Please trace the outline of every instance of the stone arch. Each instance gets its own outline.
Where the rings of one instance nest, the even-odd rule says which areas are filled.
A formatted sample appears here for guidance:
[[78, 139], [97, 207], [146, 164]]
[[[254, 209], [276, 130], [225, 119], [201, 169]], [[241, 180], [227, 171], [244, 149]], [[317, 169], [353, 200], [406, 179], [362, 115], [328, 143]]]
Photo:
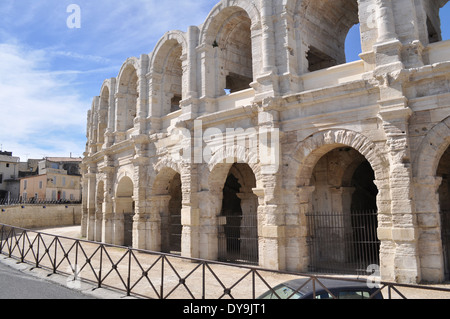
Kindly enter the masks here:
[[106, 80], [102, 86], [101, 91], [99, 105], [99, 110], [98, 117], [99, 115], [98, 125], [98, 129], [97, 142], [101, 148], [105, 141], [105, 136], [108, 125], [108, 118], [111, 101], [111, 85], [109, 80]]
[[180, 254], [182, 247], [182, 233], [183, 227], [181, 221], [182, 208], [183, 204], [182, 195], [182, 184], [180, 165], [169, 159], [165, 158], [153, 166], [156, 174], [151, 183], [150, 199], [152, 212], [151, 213], [154, 217], [152, 232], [149, 237], [154, 239], [150, 244], [152, 248], [163, 252]]
[[200, 32], [200, 39], [199, 43], [202, 45], [212, 45], [215, 39], [218, 29], [221, 27], [219, 22], [216, 18], [221, 15], [229, 14], [233, 11], [240, 9], [244, 10], [248, 15], [252, 23], [252, 29], [261, 29], [261, 16], [259, 11], [255, 4], [249, 1], [243, 0], [239, 0], [227, 1], [223, 0], [215, 6], [211, 11], [202, 26]]
[[353, 192], [348, 183], [363, 159], [369, 163], [374, 173], [375, 178], [374, 182], [378, 189], [378, 194], [376, 198], [378, 211], [378, 227], [382, 227], [381, 222], [389, 224], [390, 219], [389, 163], [381, 149], [368, 138], [360, 133], [344, 129], [334, 129], [315, 133], [299, 143], [293, 151], [285, 157], [283, 170], [286, 207], [287, 232], [290, 234], [287, 239], [286, 254], [286, 264], [288, 269], [299, 271], [308, 271], [312, 254], [307, 243], [309, 230], [308, 215], [314, 208], [313, 202], [316, 190], [316, 183], [312, 180], [317, 163], [336, 150], [352, 151], [362, 158], [354, 161], [348, 157], [347, 165], [339, 175], [339, 182], [336, 187], [329, 189], [329, 209], [341, 209], [347, 211], [351, 208], [352, 196]]
[[434, 0], [432, 1], [422, 1], [425, 16], [424, 18], [426, 34], [427, 39], [423, 42], [433, 43], [449, 39], [444, 39], [442, 33], [443, 29], [442, 26], [443, 22], [440, 16], [441, 11], [446, 5], [448, 10], [448, 0]]
[[133, 223], [133, 219], [135, 211], [134, 192], [134, 186], [133, 179], [127, 175], [122, 175], [118, 180], [115, 191], [114, 204], [115, 205], [114, 209], [115, 213], [114, 220], [114, 244], [128, 246], [132, 246], [133, 238], [132, 233]]
[[140, 70], [139, 61], [137, 58], [133, 57], [128, 59], [123, 65], [117, 78], [118, 79], [116, 91], [117, 106], [116, 113], [116, 131], [122, 132], [126, 131], [134, 126], [134, 121], [137, 115], [137, 107], [139, 95]]
[[[258, 159], [258, 155], [251, 151], [240, 145], [234, 145], [232, 146], [224, 146], [216, 151], [209, 161], [208, 166], [210, 174], [209, 181], [210, 186], [215, 184], [211, 178], [215, 179], [217, 173], [217, 178], [222, 179], [220, 178], [226, 177], [226, 175], [234, 163], [245, 163], [249, 165], [253, 172], [256, 178], [256, 183], [258, 188], [262, 188], [261, 181], [262, 183], [261, 169], [260, 164]], [[211, 174], [214, 172], [215, 174]]]
[[[208, 229], [208, 250], [201, 251], [207, 258], [216, 259], [222, 256], [219, 253], [219, 247], [223, 240], [219, 239], [224, 234], [219, 232], [219, 224], [224, 220], [222, 216], [223, 211], [224, 189], [231, 174], [234, 176], [241, 187], [239, 194], [235, 194], [240, 198], [240, 204], [242, 208], [242, 216], [248, 216], [248, 218], [243, 217], [241, 223], [253, 221], [254, 229], [259, 222], [256, 214], [259, 210], [258, 205], [264, 201], [258, 202], [258, 197], [262, 194], [255, 194], [254, 189], [262, 188], [263, 180], [259, 161], [257, 161], [257, 155], [251, 151], [239, 145], [235, 145], [230, 147], [225, 146], [217, 150], [210, 159], [204, 171], [208, 170], [209, 174], [206, 182], [205, 177], [203, 183], [203, 188], [207, 187], [207, 191], [203, 190], [202, 200], [199, 203], [199, 208], [201, 212], [201, 224]], [[256, 248], [250, 249], [257, 254], [258, 249], [258, 244], [256, 241]], [[256, 259], [250, 262], [257, 262], [258, 256], [252, 255]], [[240, 252], [248, 251], [248, 246]]]
[[[211, 84], [203, 93], [211, 97], [216, 97], [250, 88], [250, 84], [254, 82], [258, 75], [262, 61], [263, 52], [257, 50], [262, 50], [262, 30], [260, 13], [253, 3], [246, 1], [235, 0], [237, 1], [223, 1], [213, 8], [200, 30], [200, 46], [202, 49], [202, 54], [206, 54], [207, 58], [203, 61], [202, 71], [203, 82], [207, 82]], [[209, 73], [205, 73], [208, 68]]]
[[[286, 5], [286, 9], [293, 18], [294, 24], [292, 28], [297, 40], [296, 47], [291, 49], [298, 51], [296, 64], [298, 69], [296, 73], [300, 74], [311, 72], [337, 65], [346, 63], [346, 55], [345, 48], [346, 38], [349, 32], [352, 27], [359, 24], [360, 18], [360, 7], [359, 1], [355, 0], [299, 0], [295, 1], [288, 1]], [[366, 46], [362, 50], [370, 51], [372, 47]], [[363, 25], [361, 31], [365, 30], [367, 26]]]
[[331, 150], [340, 146], [347, 146], [353, 148], [366, 158], [373, 168], [377, 180], [385, 180], [389, 178], [389, 162], [386, 158], [381, 150], [368, 138], [362, 134], [353, 131], [342, 129], [336, 129], [315, 133], [303, 141], [298, 145], [287, 161], [285, 171], [290, 172], [297, 167], [299, 168], [295, 176], [295, 182], [298, 187], [308, 186], [310, 177], [315, 165], [320, 158]]
[[185, 33], [178, 31], [172, 31], [165, 34], [158, 42], [150, 58], [149, 71], [151, 75], [151, 94], [153, 98], [151, 104], [151, 114], [157, 117], [161, 117], [180, 109], [180, 101], [186, 97], [187, 67], [187, 42]]
[[181, 46], [182, 50], [181, 54], [186, 56], [187, 52], [187, 42], [185, 33], [181, 31], [176, 30], [167, 32], [157, 43], [150, 57], [149, 72], [153, 72], [162, 73], [164, 70], [164, 66], [165, 62], [164, 58], [166, 58], [173, 46], [177, 44]]
[[413, 176], [418, 177], [435, 176], [440, 159], [450, 144], [450, 116], [432, 128], [425, 137], [420, 146], [417, 152], [417, 155], [414, 161], [413, 172]]
[[446, 273], [446, 266], [445, 257], [443, 253], [445, 245], [442, 229], [444, 221], [441, 209], [440, 187], [443, 183], [443, 178], [438, 175], [438, 167], [444, 155], [450, 146], [450, 116], [436, 125], [428, 133], [424, 138], [418, 149], [417, 154], [413, 162], [413, 175], [415, 184], [415, 205], [418, 224], [420, 230], [419, 239], [419, 254], [421, 262], [421, 276], [423, 281], [438, 283], [444, 281]]

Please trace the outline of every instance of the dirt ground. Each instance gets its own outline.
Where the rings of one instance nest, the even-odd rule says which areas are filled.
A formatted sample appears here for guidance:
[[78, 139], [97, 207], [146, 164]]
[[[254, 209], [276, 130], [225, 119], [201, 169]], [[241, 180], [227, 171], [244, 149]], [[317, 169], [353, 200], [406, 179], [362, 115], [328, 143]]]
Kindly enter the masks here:
[[[173, 256], [162, 258], [157, 255], [140, 252], [128, 254], [126, 249], [115, 247], [104, 246], [100, 250], [97, 245], [80, 241], [80, 245], [74, 245], [74, 241], [61, 238], [56, 242], [49, 236], [43, 235], [37, 240], [34, 233], [29, 233], [29, 241], [27, 241], [29, 247], [26, 259], [33, 261], [39, 259], [41, 265], [51, 268], [56, 265], [58, 269], [74, 278], [74, 268], [79, 277], [92, 281], [96, 286], [100, 276], [103, 289], [108, 286], [124, 289], [130, 284], [132, 294], [148, 298], [189, 299], [218, 299], [222, 298], [251, 299], [260, 295], [269, 289], [285, 281], [301, 277], [298, 275], [274, 273], [258, 269], [254, 271], [248, 268], [232, 267], [221, 264], [207, 264], [195, 263]], [[405, 287], [396, 287], [407, 299], [450, 299], [450, 284], [442, 285], [420, 285], [422, 289]], [[80, 239], [80, 226], [43, 229], [38, 230], [43, 233], [64, 237]], [[399, 294], [391, 290], [391, 299], [397, 299], [402, 298]], [[389, 298], [389, 291], [387, 287], [382, 290], [384, 298]], [[435, 290], [432, 288], [444, 288], [449, 290], [444, 292]], [[51, 260], [56, 255], [57, 264], [52, 264]], [[360, 280], [368, 280], [364, 277], [359, 277]], [[347, 276], [344, 278], [357, 278]], [[130, 275], [128, 284], [128, 272]]]

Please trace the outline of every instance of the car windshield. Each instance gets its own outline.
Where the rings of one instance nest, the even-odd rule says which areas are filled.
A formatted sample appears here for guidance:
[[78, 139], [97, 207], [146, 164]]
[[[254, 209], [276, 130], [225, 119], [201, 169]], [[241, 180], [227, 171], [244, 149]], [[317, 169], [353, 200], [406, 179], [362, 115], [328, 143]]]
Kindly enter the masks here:
[[271, 290], [262, 295], [259, 299], [299, 299], [304, 295], [299, 292], [296, 292], [292, 289], [284, 285], [279, 285], [272, 290], [274, 291]]

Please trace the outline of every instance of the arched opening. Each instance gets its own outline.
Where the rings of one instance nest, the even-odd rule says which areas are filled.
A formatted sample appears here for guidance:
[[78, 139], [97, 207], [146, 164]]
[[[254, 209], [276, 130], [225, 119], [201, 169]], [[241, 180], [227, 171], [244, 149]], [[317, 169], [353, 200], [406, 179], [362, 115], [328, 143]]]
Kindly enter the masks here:
[[253, 80], [252, 38], [251, 31], [251, 20], [246, 12], [239, 8], [232, 7], [224, 9], [217, 17], [215, 25], [217, 28], [213, 37], [214, 39], [213, 45], [216, 62], [216, 69], [218, 74], [217, 81], [217, 90], [216, 94], [220, 96], [228, 93], [232, 93], [250, 88], [250, 84]]
[[181, 181], [181, 176], [177, 172], [174, 177], [169, 181], [167, 189], [168, 198], [167, 209], [163, 209], [161, 212], [161, 248], [162, 252], [177, 254], [181, 254], [181, 243], [182, 233], [181, 214], [182, 204]]
[[134, 120], [137, 114], [137, 101], [139, 96], [138, 89], [138, 78], [137, 71], [135, 67], [131, 65], [127, 65], [120, 78], [119, 85], [119, 90], [117, 116], [117, 123], [116, 127], [118, 131], [126, 131], [134, 127]]
[[182, 46], [178, 42], [173, 41], [176, 42], [170, 51], [168, 55], [163, 73], [163, 80], [164, 92], [166, 99], [164, 103], [163, 110], [163, 115], [171, 113], [176, 111], [180, 109], [180, 103], [182, 99], [182, 78], [183, 74], [181, 57], [182, 53]]
[[443, 41], [450, 40], [450, 22], [449, 24], [450, 18], [450, 3], [447, 2], [449, 1], [444, 1], [448, 4], [443, 5], [445, 6], [440, 9], [441, 30], [441, 36]]
[[360, 25], [359, 23], [351, 27], [346, 37], [345, 44], [345, 49], [346, 63], [348, 63], [360, 60], [360, 56], [358, 56], [362, 53], [361, 38], [361, 34]]
[[365, 274], [368, 266], [374, 264], [379, 265], [379, 259], [380, 243], [377, 238], [377, 232], [378, 224], [376, 199], [378, 190], [374, 183], [375, 175], [373, 170], [367, 160], [355, 149], [348, 147], [338, 147], [323, 155], [316, 164], [312, 174], [311, 183], [313, 187], [311, 211], [307, 215], [309, 230], [308, 236], [310, 261], [309, 269], [313, 272], [341, 273], [350, 274]]
[[[360, 39], [359, 44], [354, 41], [360, 33], [355, 36], [359, 28], [352, 29], [354, 26], [359, 24], [358, 0], [332, 0], [322, 1], [311, 0], [307, 1], [301, 1], [300, 7], [297, 8], [296, 23], [300, 32], [301, 44], [300, 52], [305, 52], [299, 56], [302, 60], [306, 56], [306, 62], [300, 61], [300, 65], [307, 64], [307, 70], [311, 72], [346, 63], [346, 39], [351, 29], [351, 32], [353, 45], [347, 48], [347, 52], [356, 48], [360, 47]], [[355, 58], [351, 57], [352, 61]]]
[[115, 213], [116, 215], [114, 228], [115, 230], [115, 243], [119, 245], [123, 245], [128, 247], [132, 246], [132, 239], [133, 219], [135, 211], [135, 205], [133, 197], [134, 187], [131, 178], [127, 177], [123, 177], [120, 181], [117, 188], [115, 202]]
[[450, 279], [450, 146], [445, 152], [442, 157], [439, 163], [437, 170], [437, 176], [441, 177], [442, 181], [438, 191], [439, 197], [439, 203], [441, 219], [441, 232], [443, 248], [444, 266], [445, 279], [448, 280]]
[[97, 186], [96, 203], [95, 207], [96, 211], [95, 218], [95, 225], [94, 240], [97, 241], [101, 241], [102, 235], [102, 225], [103, 213], [104, 191], [104, 182], [100, 181]]
[[257, 196], [253, 193], [252, 189], [256, 187], [256, 179], [254, 174], [250, 167], [246, 164], [236, 163], [230, 169], [225, 183], [223, 189], [223, 196], [222, 205], [219, 218], [219, 229], [218, 233], [219, 239], [219, 246], [218, 257], [220, 261], [224, 261], [236, 263], [242, 263], [258, 265], [259, 261], [258, 254], [258, 229], [257, 206], [258, 208]]
[[156, 243], [155, 248], [165, 253], [180, 254], [182, 245], [182, 229], [183, 229], [181, 221], [182, 201], [182, 185], [180, 173], [169, 167], [164, 167], [158, 174], [153, 185], [152, 194], [153, 207], [155, 210], [155, 214], [159, 215], [157, 228], [159, 229], [159, 233], [153, 238]]
[[424, 8], [426, 15], [426, 20], [427, 34], [429, 43], [433, 43], [441, 41], [450, 39], [450, 26], [446, 23], [450, 17], [450, 4], [447, 4], [448, 0], [433, 0], [429, 1], [423, 1]]

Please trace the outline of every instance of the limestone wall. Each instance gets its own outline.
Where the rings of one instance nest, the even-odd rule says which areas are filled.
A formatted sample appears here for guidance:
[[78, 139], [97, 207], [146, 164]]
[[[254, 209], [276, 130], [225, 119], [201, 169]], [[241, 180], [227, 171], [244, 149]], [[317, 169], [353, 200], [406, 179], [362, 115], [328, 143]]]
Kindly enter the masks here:
[[29, 205], [22, 206], [9, 206], [0, 208], [0, 223], [13, 226], [30, 229], [48, 227], [80, 225], [81, 221], [81, 205], [49, 205], [47, 206]]

